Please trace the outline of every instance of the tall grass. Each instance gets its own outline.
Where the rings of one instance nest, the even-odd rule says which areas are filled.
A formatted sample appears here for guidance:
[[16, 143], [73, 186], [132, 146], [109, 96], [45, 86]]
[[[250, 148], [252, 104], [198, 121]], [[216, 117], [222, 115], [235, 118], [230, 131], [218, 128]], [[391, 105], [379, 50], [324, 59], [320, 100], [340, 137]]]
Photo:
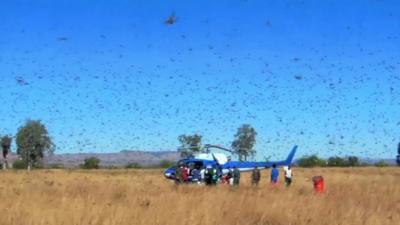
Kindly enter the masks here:
[[[55, 224], [59, 225], [122, 224], [263, 224], [308, 224], [374, 224], [397, 224], [400, 219], [400, 168], [349, 168], [343, 169], [335, 168], [295, 169], [295, 179], [292, 187], [286, 189], [282, 183], [277, 187], [272, 187], [267, 183], [268, 171], [263, 172], [262, 181], [258, 187], [251, 187], [248, 173], [244, 175], [239, 188], [233, 188], [226, 186], [209, 187], [189, 186], [178, 186], [163, 178], [161, 170], [121, 170], [79, 171], [54, 170], [26, 172], [22, 171], [0, 172], [0, 224], [9, 225], [36, 225]], [[315, 175], [324, 175], [326, 182], [326, 194], [314, 194], [310, 178]]]

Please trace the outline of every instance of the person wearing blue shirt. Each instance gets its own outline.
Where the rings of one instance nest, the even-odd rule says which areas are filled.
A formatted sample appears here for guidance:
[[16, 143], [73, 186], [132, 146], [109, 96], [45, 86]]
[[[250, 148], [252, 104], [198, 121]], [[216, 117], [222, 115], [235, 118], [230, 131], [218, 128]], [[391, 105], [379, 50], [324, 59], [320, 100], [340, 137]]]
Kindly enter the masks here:
[[278, 182], [279, 174], [279, 170], [277, 169], [275, 164], [274, 164], [272, 169], [271, 172], [271, 183], [273, 184], [277, 184]]
[[195, 167], [192, 171], [192, 182], [195, 183], [200, 183], [201, 178], [199, 169]]

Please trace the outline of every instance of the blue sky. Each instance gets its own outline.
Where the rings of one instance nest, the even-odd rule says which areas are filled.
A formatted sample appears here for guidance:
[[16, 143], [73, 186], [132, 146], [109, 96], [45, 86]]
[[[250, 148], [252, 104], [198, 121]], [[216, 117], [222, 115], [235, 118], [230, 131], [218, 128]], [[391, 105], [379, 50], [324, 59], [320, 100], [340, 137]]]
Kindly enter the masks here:
[[[229, 146], [238, 127], [244, 123], [252, 124], [258, 133], [256, 149], [258, 159], [268, 156], [283, 158], [294, 144], [299, 144], [299, 154], [340, 155], [353, 155], [390, 158], [395, 156], [397, 144], [400, 138], [400, 1], [233, 1], [142, 1], [2, 1], [0, 9], [0, 114], [2, 119], [0, 134], [15, 134], [17, 130], [28, 118], [42, 120], [47, 126], [59, 153], [76, 152], [109, 152], [127, 149], [156, 151], [161, 150], [174, 150], [178, 146], [177, 135], [198, 133], [204, 136], [204, 142]], [[178, 19], [175, 24], [168, 26], [163, 21], [174, 12]], [[18, 84], [17, 79], [23, 79], [28, 85]]]

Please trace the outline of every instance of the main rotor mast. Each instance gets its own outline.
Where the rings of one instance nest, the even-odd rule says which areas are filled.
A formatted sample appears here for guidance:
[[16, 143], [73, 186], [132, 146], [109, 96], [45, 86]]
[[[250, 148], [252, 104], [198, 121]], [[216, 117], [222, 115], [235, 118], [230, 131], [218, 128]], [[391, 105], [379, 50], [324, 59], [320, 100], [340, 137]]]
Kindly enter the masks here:
[[222, 150], [228, 152], [232, 154], [234, 154], [236, 153], [232, 150], [227, 148], [225, 148], [221, 146], [216, 145], [206, 144], [204, 147], [206, 153], [210, 153], [210, 148], [214, 148]]

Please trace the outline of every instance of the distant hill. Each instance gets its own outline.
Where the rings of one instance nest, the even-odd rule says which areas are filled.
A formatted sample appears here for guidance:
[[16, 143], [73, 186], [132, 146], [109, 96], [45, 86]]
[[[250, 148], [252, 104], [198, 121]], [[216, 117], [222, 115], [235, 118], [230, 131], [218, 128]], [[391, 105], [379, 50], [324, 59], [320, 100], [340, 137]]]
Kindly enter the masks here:
[[[124, 150], [119, 152], [113, 153], [76, 153], [56, 154], [44, 158], [44, 165], [58, 165], [69, 168], [77, 167], [84, 162], [84, 159], [91, 157], [95, 157], [100, 159], [100, 166], [110, 166], [123, 167], [130, 163], [137, 163], [143, 166], [151, 166], [159, 164], [162, 160], [177, 161], [179, 158], [179, 153], [175, 151], [161, 151], [157, 152], [139, 151]], [[14, 154], [9, 154], [9, 160], [11, 163], [17, 159], [18, 159], [18, 156]]]
[[56, 154], [52, 156], [45, 158], [44, 163], [48, 165], [53, 164], [63, 165], [65, 167], [76, 167], [83, 163], [84, 159], [91, 157], [95, 157], [100, 159], [100, 166], [110, 166], [123, 167], [130, 163], [137, 163], [143, 166], [150, 166], [159, 164], [163, 160], [175, 161], [179, 159], [179, 153], [175, 151], [150, 152], [142, 151], [136, 151], [125, 150], [115, 153], [80, 153]]
[[397, 165], [396, 160], [394, 159], [381, 159], [365, 158], [360, 158], [360, 161], [364, 163], [370, 164], [374, 164], [378, 162], [383, 161], [389, 165]]

